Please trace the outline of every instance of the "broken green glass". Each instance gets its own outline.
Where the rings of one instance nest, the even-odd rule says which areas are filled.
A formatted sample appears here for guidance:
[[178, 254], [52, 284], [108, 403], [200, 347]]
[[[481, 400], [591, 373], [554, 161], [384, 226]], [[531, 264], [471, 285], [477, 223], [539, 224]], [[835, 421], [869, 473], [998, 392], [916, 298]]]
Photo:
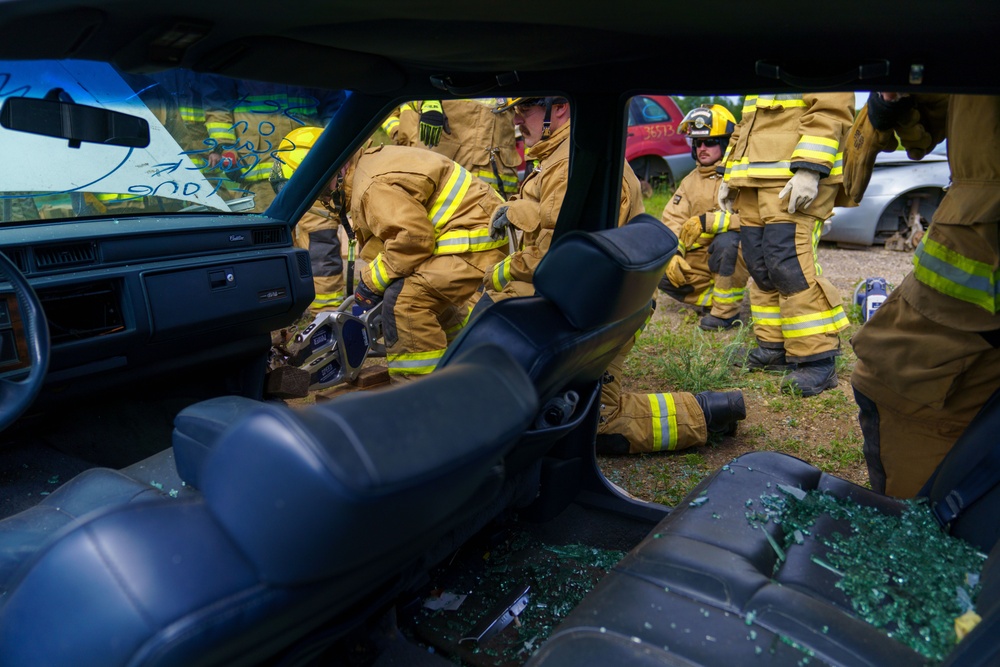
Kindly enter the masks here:
[[[812, 538], [827, 548], [825, 555], [811, 555], [812, 562], [839, 577], [836, 586], [846, 594], [857, 616], [935, 662], [942, 660], [957, 643], [953, 619], [972, 609], [980, 589], [978, 577], [987, 556], [965, 542], [942, 531], [924, 501], [906, 501], [900, 515], [890, 515], [847, 498], [841, 498], [819, 491], [809, 491], [778, 485], [782, 495], [764, 494], [757, 503], [748, 501], [756, 510], [747, 513], [748, 522], [761, 528], [770, 521], [783, 524], [783, 544], [778, 544], [764, 531], [778, 557], [776, 569], [780, 566], [786, 551]], [[821, 517], [833, 518], [844, 530], [814, 536], [814, 526]]]

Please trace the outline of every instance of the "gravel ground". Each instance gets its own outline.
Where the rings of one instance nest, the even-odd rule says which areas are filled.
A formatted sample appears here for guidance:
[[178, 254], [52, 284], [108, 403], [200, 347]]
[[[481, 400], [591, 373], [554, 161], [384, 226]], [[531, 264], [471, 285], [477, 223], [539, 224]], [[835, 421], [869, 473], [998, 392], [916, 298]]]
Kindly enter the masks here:
[[908, 252], [889, 251], [879, 246], [863, 249], [840, 249], [833, 245], [821, 244], [819, 250], [819, 261], [824, 274], [841, 292], [846, 297], [852, 295], [858, 282], [865, 278], [874, 277], [883, 277], [892, 285], [899, 285], [903, 278], [912, 268], [912, 253]]

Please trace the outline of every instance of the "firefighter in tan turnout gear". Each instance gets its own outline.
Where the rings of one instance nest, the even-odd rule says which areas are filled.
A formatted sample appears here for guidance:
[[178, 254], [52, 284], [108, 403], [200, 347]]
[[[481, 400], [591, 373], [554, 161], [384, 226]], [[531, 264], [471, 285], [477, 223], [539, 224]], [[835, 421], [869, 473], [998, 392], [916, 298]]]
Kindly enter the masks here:
[[390, 380], [399, 381], [432, 372], [452, 339], [468, 316], [467, 301], [482, 283], [484, 272], [503, 259], [508, 245], [506, 240], [490, 238], [490, 215], [503, 201], [492, 188], [450, 159], [427, 150], [400, 146], [382, 146], [366, 150], [351, 160], [335, 180], [334, 190], [340, 189], [351, 216], [363, 265], [355, 294], [356, 304], [366, 310], [383, 301], [383, 327]]
[[[548, 249], [568, 183], [570, 120], [570, 106], [564, 98], [515, 98], [498, 107], [498, 112], [511, 111], [525, 141], [529, 159], [538, 159], [538, 164], [522, 183], [519, 193], [494, 212], [492, 230], [497, 238], [509, 233], [521, 238], [521, 248], [495, 267], [486, 277], [486, 299], [497, 300], [517, 296], [531, 296], [534, 292], [532, 280], [535, 269]], [[746, 416], [741, 392], [703, 392], [697, 396], [687, 393], [632, 394], [621, 392], [621, 374], [624, 361], [632, 345], [627, 345], [607, 369], [601, 397], [601, 412], [597, 441], [598, 452], [618, 454], [676, 449], [706, 444], [709, 431], [728, 432], [734, 430], [736, 421]], [[619, 226], [644, 211], [639, 180], [625, 163], [619, 210]]]
[[947, 137], [952, 183], [936, 211], [931, 225], [914, 253], [914, 269], [851, 340], [858, 359], [852, 378], [864, 440], [864, 450], [873, 490], [900, 497], [915, 496], [985, 402], [1000, 386], [1000, 153], [995, 149], [1000, 142], [1000, 97], [967, 95], [915, 95], [907, 97], [874, 93], [860, 114], [848, 143], [847, 167], [866, 166], [848, 171], [850, 192], [859, 200], [878, 150], [894, 150], [900, 141], [911, 158], [919, 159]]
[[[315, 295], [308, 309], [312, 315], [336, 309], [343, 303], [345, 296], [345, 279], [339, 232], [339, 218], [330, 211], [325, 210], [321, 205], [315, 205], [305, 212], [296, 224], [294, 231], [294, 245], [309, 251]], [[284, 184], [291, 176], [322, 133], [322, 128], [306, 126], [293, 130], [285, 136], [274, 153], [274, 162], [270, 181], [276, 195]]]
[[662, 220], [678, 237], [680, 244], [677, 255], [673, 257], [659, 288], [682, 303], [711, 310], [700, 321], [699, 326], [706, 330], [728, 329], [737, 325], [748, 276], [745, 264], [739, 251], [739, 216], [719, 209], [717, 193], [723, 177], [719, 166], [736, 122], [729, 110], [720, 105], [693, 108], [680, 123], [679, 130], [688, 136], [697, 168], [684, 178], [663, 211]]
[[446, 156], [463, 166], [475, 176], [488, 183], [506, 199], [518, 190], [517, 168], [521, 160], [516, 148], [514, 127], [509, 114], [494, 114], [497, 102], [493, 97], [484, 99], [436, 100], [415, 101], [400, 106], [381, 126], [396, 145], [427, 148]]
[[726, 156], [725, 179], [718, 193], [722, 210], [739, 213], [742, 255], [753, 280], [749, 292], [757, 348], [751, 350], [744, 364], [751, 369], [792, 370], [782, 381], [780, 389], [812, 396], [837, 385], [835, 357], [839, 355], [839, 331], [849, 326], [838, 290], [823, 276], [815, 256], [823, 221], [831, 216], [834, 204], [844, 204], [842, 162], [843, 140], [853, 121], [854, 93], [807, 93], [803, 94], [749, 95], [745, 98], [741, 120], [732, 136]]

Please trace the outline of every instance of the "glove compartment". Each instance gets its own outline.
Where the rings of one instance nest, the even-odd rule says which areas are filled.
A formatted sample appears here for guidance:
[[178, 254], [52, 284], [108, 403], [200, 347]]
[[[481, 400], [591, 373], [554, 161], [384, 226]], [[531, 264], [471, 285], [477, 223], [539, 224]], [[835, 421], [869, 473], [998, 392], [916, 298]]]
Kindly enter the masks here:
[[295, 256], [291, 254], [255, 259], [207, 264], [160, 273], [147, 273], [142, 276], [148, 302], [152, 332], [151, 341], [158, 341], [236, 325], [251, 325], [242, 330], [246, 333], [259, 329], [268, 331], [286, 321], [289, 312], [303, 313], [313, 297], [311, 280], [299, 271], [291, 272], [287, 263]]

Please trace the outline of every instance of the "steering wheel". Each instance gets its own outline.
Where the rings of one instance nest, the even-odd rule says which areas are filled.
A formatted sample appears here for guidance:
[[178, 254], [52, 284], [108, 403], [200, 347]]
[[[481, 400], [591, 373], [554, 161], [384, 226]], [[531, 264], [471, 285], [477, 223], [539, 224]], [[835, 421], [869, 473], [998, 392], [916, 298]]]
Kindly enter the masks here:
[[51, 350], [48, 326], [40, 300], [28, 281], [17, 267], [4, 253], [0, 252], [0, 276], [8, 281], [13, 288], [24, 327], [29, 359], [27, 375], [20, 379], [0, 378], [0, 430], [7, 428], [28, 409], [42, 388], [50, 360]]

